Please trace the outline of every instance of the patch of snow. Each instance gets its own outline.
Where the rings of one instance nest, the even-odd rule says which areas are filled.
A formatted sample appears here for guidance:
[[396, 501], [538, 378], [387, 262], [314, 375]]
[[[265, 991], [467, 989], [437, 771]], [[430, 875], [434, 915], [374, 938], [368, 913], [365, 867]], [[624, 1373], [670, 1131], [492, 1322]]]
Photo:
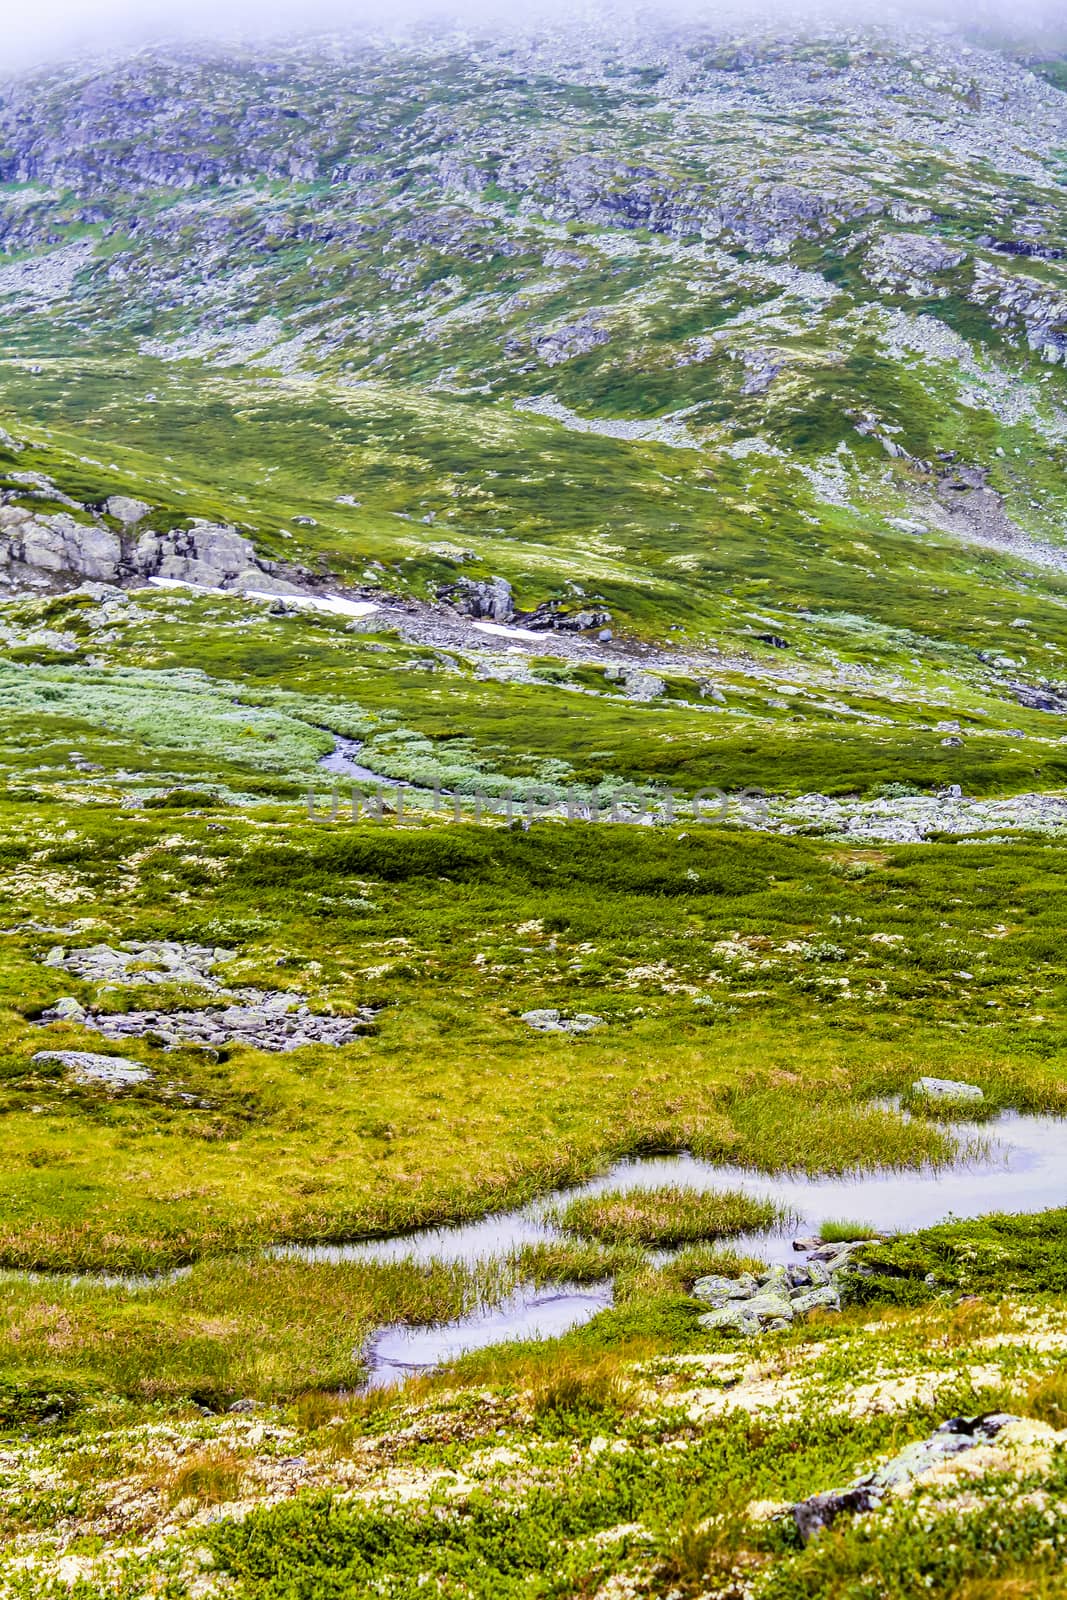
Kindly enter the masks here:
[[494, 636], [523, 639], [543, 642], [546, 637], [545, 633], [534, 630], [508, 626], [496, 623], [479, 621], [472, 624], [473, 629]]

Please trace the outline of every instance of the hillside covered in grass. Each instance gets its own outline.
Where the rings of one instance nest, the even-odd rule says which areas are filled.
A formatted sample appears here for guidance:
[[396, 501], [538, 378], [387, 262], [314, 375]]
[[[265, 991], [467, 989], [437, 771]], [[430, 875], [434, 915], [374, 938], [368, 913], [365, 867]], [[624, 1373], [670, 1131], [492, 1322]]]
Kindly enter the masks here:
[[572, 19], [253, 44], [165, 43], [24, 72], [0, 87], [0, 1600], [960, 1600], [1063, 1600], [1067, 1544], [1065, 891], [1067, 879], [1067, 38], [927, 23], [718, 26], [586, 13]]

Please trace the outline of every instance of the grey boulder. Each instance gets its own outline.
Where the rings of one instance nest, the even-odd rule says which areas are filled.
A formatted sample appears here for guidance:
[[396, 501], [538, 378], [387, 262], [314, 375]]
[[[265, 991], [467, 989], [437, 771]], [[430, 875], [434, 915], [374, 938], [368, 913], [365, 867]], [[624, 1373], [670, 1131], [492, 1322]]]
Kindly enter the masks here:
[[567, 1019], [558, 1009], [536, 1009], [523, 1014], [520, 1020], [537, 1032], [558, 1032], [574, 1034], [587, 1033], [604, 1024], [604, 1019], [593, 1014], [579, 1013]]
[[923, 1077], [912, 1084], [912, 1093], [917, 1096], [937, 1101], [981, 1102], [984, 1098], [983, 1091], [977, 1086], [960, 1081], [942, 1079], [933, 1077]]
[[701, 1278], [694, 1283], [692, 1292], [695, 1297], [704, 1300], [717, 1307], [739, 1299], [746, 1299], [755, 1294], [758, 1288], [757, 1279], [749, 1272], [736, 1279], [718, 1275], [709, 1275]]
[[45, 1065], [58, 1064], [80, 1082], [101, 1084], [116, 1091], [151, 1079], [152, 1074], [143, 1064], [123, 1058], [81, 1051], [43, 1051], [33, 1055], [33, 1063]]
[[105, 508], [107, 513], [125, 526], [133, 526], [142, 521], [150, 512], [150, 506], [142, 501], [125, 495], [113, 495], [106, 501]]
[[792, 1509], [794, 1520], [802, 1541], [806, 1544], [813, 1535], [831, 1526], [841, 1514], [869, 1512], [878, 1508], [889, 1491], [900, 1487], [941, 1462], [993, 1439], [1008, 1424], [1019, 1419], [1008, 1413], [996, 1413], [970, 1418], [954, 1418], [945, 1422], [927, 1439], [914, 1443], [879, 1469], [857, 1479], [846, 1488], [819, 1493], [795, 1504]]

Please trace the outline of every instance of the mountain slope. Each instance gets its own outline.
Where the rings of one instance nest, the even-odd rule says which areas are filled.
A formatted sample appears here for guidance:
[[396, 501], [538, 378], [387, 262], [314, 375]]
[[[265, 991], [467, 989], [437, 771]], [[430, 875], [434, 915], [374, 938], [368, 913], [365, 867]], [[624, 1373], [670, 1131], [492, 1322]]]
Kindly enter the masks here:
[[[261, 553], [360, 589], [432, 604], [499, 575], [513, 586], [507, 620], [542, 627], [552, 656], [561, 622], [586, 633], [590, 663], [610, 666], [622, 649], [685, 644], [690, 690], [740, 656], [774, 701], [783, 676], [806, 696], [828, 682], [851, 697], [843, 718], [855, 728], [857, 687], [873, 696], [876, 721], [935, 705], [1014, 735], [1029, 731], [1019, 703], [1037, 708], [1036, 734], [1055, 741], [1064, 672], [1067, 271], [1063, 266], [1067, 100], [1052, 69], [943, 31], [719, 38], [690, 29], [621, 40], [577, 28], [541, 36], [473, 40], [439, 35], [374, 47], [336, 39], [274, 52], [156, 51], [74, 72], [57, 69], [8, 84], [0, 108], [0, 320], [11, 357], [0, 365], [0, 402], [9, 418], [7, 498], [36, 512], [46, 491], [17, 481], [32, 469], [87, 507], [120, 490], [143, 497], [162, 531], [198, 516], [243, 528]], [[800, 759], [794, 779], [755, 751], [750, 779], [777, 788], [819, 786], [819, 764]], [[945, 781], [942, 758], [924, 757], [903, 775], [911, 782]], [[759, 709], [774, 728], [813, 713], [783, 704]], [[606, 616], [616, 637], [605, 651], [594, 636]], [[1025, 788], [1024, 766], [993, 783]]]

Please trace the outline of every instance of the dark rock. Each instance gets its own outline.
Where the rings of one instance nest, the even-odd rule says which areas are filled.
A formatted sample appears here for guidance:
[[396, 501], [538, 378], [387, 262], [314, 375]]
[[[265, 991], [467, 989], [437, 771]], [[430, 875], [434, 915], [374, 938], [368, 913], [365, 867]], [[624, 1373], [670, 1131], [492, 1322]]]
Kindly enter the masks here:
[[1013, 698], [1020, 704], [1028, 708], [1062, 715], [1067, 713], [1067, 692], [1047, 686], [1038, 687], [1017, 683], [1008, 686]]
[[890, 1490], [902, 1486], [940, 1462], [990, 1441], [1008, 1424], [1019, 1419], [1008, 1413], [996, 1413], [970, 1418], [952, 1418], [944, 1423], [927, 1439], [911, 1445], [881, 1468], [858, 1479], [846, 1488], [819, 1493], [793, 1505], [793, 1517], [802, 1542], [806, 1544], [816, 1533], [832, 1526], [840, 1515], [868, 1512], [879, 1508]]
[[488, 580], [476, 580], [462, 576], [453, 583], [439, 587], [437, 591], [438, 598], [448, 600], [462, 613], [476, 619], [488, 619], [498, 623], [508, 623], [514, 615], [513, 597], [510, 584], [503, 577], [493, 577]]

